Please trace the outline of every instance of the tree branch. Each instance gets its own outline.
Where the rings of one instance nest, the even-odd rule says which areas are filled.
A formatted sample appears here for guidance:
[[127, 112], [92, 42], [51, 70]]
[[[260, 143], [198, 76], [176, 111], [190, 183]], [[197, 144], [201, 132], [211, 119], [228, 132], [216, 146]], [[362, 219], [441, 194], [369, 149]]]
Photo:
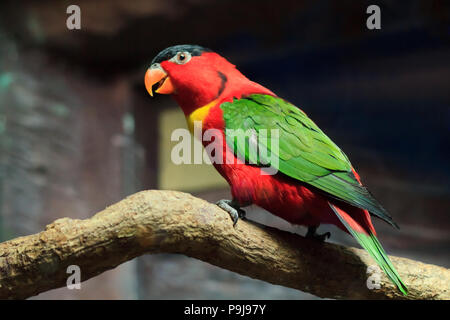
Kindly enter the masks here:
[[[81, 269], [82, 281], [86, 280], [129, 260], [146, 253], [180, 253], [250, 277], [308, 292], [320, 297], [354, 299], [404, 298], [383, 273], [381, 280], [381, 289], [369, 290], [366, 285], [367, 266], [375, 263], [363, 250], [310, 240], [297, 235], [247, 221], [239, 221], [234, 229], [228, 214], [214, 205], [185, 193], [153, 190], [139, 192], [107, 208], [89, 219], [79, 220], [65, 218], [56, 220], [40, 233], [11, 240], [0, 244], [0, 298], [26, 298], [51, 289], [65, 286], [68, 276], [66, 272], [68, 265], [78, 265]], [[408, 299], [450, 299], [450, 270], [440, 267], [402, 258], [390, 257], [409, 289]]]

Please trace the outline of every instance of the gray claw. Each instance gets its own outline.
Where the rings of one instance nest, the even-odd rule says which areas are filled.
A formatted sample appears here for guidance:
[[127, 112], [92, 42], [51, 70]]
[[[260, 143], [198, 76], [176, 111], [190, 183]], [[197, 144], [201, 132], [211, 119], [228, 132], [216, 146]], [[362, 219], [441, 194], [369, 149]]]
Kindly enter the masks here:
[[231, 200], [221, 199], [223, 200], [219, 200], [216, 204], [218, 206], [227, 212], [228, 212], [233, 222], [233, 226], [235, 226], [239, 219], [240, 218], [244, 218], [245, 216], [245, 211], [241, 209], [240, 210], [239, 204], [238, 204], [232, 200]]

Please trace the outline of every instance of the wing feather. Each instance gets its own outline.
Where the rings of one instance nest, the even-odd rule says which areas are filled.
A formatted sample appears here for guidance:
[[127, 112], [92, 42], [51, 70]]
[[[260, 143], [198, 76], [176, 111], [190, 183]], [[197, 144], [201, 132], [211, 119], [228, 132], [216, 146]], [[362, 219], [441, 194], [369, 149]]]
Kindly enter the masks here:
[[[266, 148], [268, 154], [278, 157], [277, 170], [290, 177], [312, 186], [332, 197], [368, 211], [374, 215], [397, 227], [388, 213], [374, 198], [366, 188], [361, 185], [353, 173], [351, 164], [348, 158], [340, 148], [300, 109], [281, 98], [268, 95], [254, 94], [221, 105], [224, 114], [227, 142], [237, 155], [248, 163], [261, 166], [269, 162], [268, 156], [265, 160], [249, 151], [249, 146], [253, 140], [249, 135], [242, 137], [243, 132], [252, 132], [256, 137], [257, 148]], [[278, 148], [273, 147], [270, 142], [271, 134], [271, 129], [278, 129]]]

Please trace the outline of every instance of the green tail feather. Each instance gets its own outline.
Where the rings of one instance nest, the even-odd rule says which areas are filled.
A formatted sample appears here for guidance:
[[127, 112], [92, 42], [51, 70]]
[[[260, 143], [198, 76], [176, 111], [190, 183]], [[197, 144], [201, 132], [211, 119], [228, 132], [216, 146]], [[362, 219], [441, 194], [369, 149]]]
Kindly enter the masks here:
[[335, 209], [331, 203], [330, 206], [343, 224], [364, 249], [365, 249], [378, 264], [383, 270], [389, 278], [398, 288], [405, 296], [408, 294], [408, 290], [406, 286], [400, 278], [400, 277], [376, 236], [371, 233], [368, 235], [354, 231], [350, 226], [340, 215]]

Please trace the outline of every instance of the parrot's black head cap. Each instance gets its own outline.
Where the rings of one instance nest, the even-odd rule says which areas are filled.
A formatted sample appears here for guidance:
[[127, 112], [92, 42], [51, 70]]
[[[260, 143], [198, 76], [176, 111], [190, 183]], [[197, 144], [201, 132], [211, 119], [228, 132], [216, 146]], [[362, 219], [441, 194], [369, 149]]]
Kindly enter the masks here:
[[207, 52], [212, 52], [212, 50], [203, 47], [198, 45], [193, 45], [187, 44], [185, 45], [178, 45], [169, 47], [161, 51], [153, 60], [151, 64], [158, 63], [160, 63], [171, 58], [177, 54], [179, 52], [188, 52], [193, 56], [200, 56], [202, 53]]

